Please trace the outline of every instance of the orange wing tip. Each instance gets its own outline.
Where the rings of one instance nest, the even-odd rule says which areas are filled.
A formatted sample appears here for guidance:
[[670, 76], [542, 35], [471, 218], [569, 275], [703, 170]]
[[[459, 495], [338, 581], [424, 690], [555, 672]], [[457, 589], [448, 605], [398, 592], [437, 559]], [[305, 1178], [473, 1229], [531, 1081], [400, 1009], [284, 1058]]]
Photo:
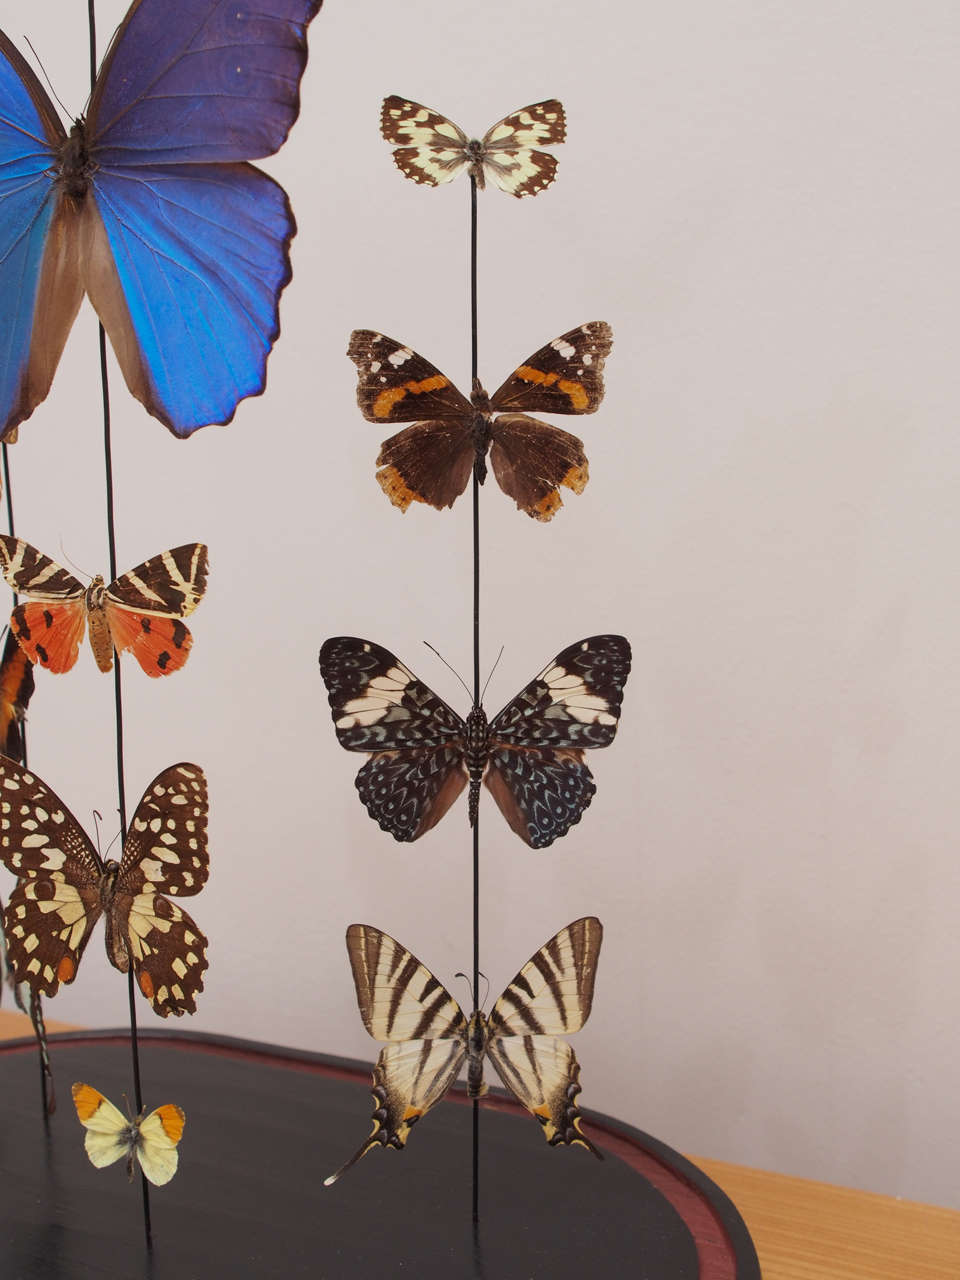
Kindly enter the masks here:
[[554, 489], [530, 509], [530, 513], [535, 518], [543, 522], [550, 521], [563, 504], [558, 491]]
[[72, 1085], [72, 1094], [78, 1117], [81, 1122], [85, 1123], [95, 1115], [104, 1100], [103, 1096], [93, 1087], [81, 1082], [77, 1082]]
[[424, 500], [407, 486], [399, 472], [394, 466], [384, 468], [377, 472], [376, 478], [382, 489], [393, 505], [405, 512], [413, 501], [423, 502]]
[[588, 481], [589, 477], [588, 465], [586, 461], [580, 466], [571, 467], [560, 483], [564, 486], [570, 488], [574, 493], [578, 494], [582, 493]]
[[180, 1141], [184, 1130], [186, 1117], [182, 1109], [175, 1104], [165, 1104], [156, 1109], [156, 1113], [165, 1134], [170, 1141], [175, 1145]]

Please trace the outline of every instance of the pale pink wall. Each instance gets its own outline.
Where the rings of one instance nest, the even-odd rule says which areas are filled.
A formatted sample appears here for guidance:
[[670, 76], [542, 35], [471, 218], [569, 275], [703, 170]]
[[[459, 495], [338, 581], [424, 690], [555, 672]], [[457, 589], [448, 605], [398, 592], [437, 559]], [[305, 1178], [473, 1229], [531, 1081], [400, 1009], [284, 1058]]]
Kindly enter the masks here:
[[[547, 339], [586, 319], [609, 319], [616, 337], [603, 410], [582, 422], [592, 481], [546, 528], [521, 517], [491, 484], [483, 494], [485, 667], [507, 646], [487, 699], [493, 712], [564, 644], [598, 630], [624, 630], [636, 657], [617, 744], [595, 757], [598, 797], [580, 825], [548, 853], [526, 850], [484, 801], [483, 966], [496, 988], [560, 925], [588, 910], [607, 926], [594, 1015], [578, 1040], [587, 1106], [614, 1113], [687, 1151], [957, 1205], [953, 1135], [958, 1131], [958, 873], [960, 438], [958, 418], [957, 91], [960, 14], [955, 5], [684, 0], [670, 5], [489, 0], [486, 5], [330, 1], [313, 28], [302, 119], [272, 170], [289, 188], [300, 226], [266, 397], [242, 406], [233, 425], [178, 444], [113, 382], [121, 567], [193, 537], [210, 543], [212, 574], [187, 670], [163, 683], [127, 673], [128, 787], [133, 796], [165, 764], [191, 757], [210, 775], [212, 876], [194, 912], [211, 938], [212, 968], [193, 1027], [365, 1057], [375, 1052], [357, 1017], [341, 935], [350, 920], [375, 922], [409, 945], [446, 980], [469, 963], [468, 832], [462, 809], [414, 847], [397, 846], [364, 816], [351, 784], [358, 761], [337, 748], [315, 659], [323, 637], [344, 630], [385, 642], [460, 710], [464, 695], [420, 640], [469, 670], [469, 507], [397, 514], [372, 480], [379, 431], [359, 418], [345, 342], [353, 326], [373, 326], [413, 344], [460, 382], [466, 380], [466, 185], [433, 192], [402, 182], [376, 129], [380, 97], [397, 91], [441, 108], [472, 132], [526, 102], [560, 95], [570, 118], [557, 186], [533, 201], [488, 194], [481, 203], [481, 370], [490, 385]], [[82, 314], [49, 400], [25, 427], [13, 458], [19, 533], [95, 573], [105, 567], [94, 324]], [[31, 762], [80, 815], [113, 807], [112, 686], [85, 655], [71, 677], [40, 679], [31, 719]], [[0, 26], [15, 39], [29, 32], [60, 95], [76, 111], [84, 100], [84, 5], [36, 22], [20, 0], [1, 0]], [[118, 1025], [126, 992], [96, 944], [55, 1014], [82, 1023]], [[125, 5], [100, 3], [104, 37]]]

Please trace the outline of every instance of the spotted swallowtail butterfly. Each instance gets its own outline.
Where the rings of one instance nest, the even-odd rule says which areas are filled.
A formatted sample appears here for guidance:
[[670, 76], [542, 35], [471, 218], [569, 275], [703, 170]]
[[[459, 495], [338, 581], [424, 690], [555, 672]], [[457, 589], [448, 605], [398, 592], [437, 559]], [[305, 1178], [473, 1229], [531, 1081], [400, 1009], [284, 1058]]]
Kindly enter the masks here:
[[160, 1016], [194, 1011], [206, 967], [206, 939], [189, 916], [172, 898], [197, 894], [207, 881], [207, 786], [201, 768], [184, 762], [165, 769], [145, 790], [126, 833], [120, 862], [102, 859], [73, 815], [41, 779], [14, 762], [0, 757], [0, 861], [20, 879], [3, 913], [9, 962], [18, 983], [26, 983], [35, 995], [54, 996], [62, 983], [72, 982], [93, 928], [101, 914], [105, 916], [107, 955], [114, 967], [126, 974], [131, 962], [140, 990]]
[[596, 791], [591, 772], [583, 761], [583, 749], [607, 746], [616, 734], [624, 685], [630, 669], [630, 646], [623, 636], [600, 634], [564, 648], [491, 722], [478, 704], [464, 720], [406, 668], [394, 654], [373, 642], [349, 636], [327, 639], [320, 652], [320, 668], [327, 687], [338, 739], [345, 749], [371, 753], [355, 779], [358, 792], [370, 815], [399, 841], [414, 841], [437, 823], [469, 781], [469, 816], [472, 825], [476, 818], [482, 779], [511, 827], [531, 847], [545, 848], [577, 822]]
[[415, 956], [373, 925], [353, 924], [347, 929], [347, 943], [362, 1020], [371, 1037], [388, 1043], [380, 1054], [373, 1073], [374, 1129], [355, 1155], [324, 1183], [329, 1186], [374, 1146], [402, 1149], [414, 1124], [445, 1094], [466, 1062], [468, 1097], [480, 1097], [487, 1091], [482, 1079], [484, 1058], [489, 1058], [505, 1086], [539, 1121], [550, 1146], [581, 1144], [601, 1159], [600, 1153], [582, 1131], [578, 1103], [580, 1068], [572, 1048], [558, 1036], [578, 1031], [589, 1017], [603, 926], [596, 917], [583, 917], [560, 930], [524, 966], [495, 1003], [489, 1016], [476, 1009], [468, 1020], [455, 999]]

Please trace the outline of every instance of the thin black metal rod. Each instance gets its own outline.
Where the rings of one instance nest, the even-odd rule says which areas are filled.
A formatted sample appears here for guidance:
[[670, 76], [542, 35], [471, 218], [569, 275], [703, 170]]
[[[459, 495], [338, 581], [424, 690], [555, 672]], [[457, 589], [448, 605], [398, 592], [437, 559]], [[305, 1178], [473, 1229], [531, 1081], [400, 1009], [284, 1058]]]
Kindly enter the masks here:
[[[102, 323], [99, 327], [99, 349], [102, 395], [107, 529], [110, 579], [115, 580], [117, 573], [111, 422], [105, 333]], [[123, 745], [122, 688], [119, 655], [115, 655], [114, 668], [117, 786], [121, 831], [125, 837], [127, 829]], [[135, 1100], [138, 1115], [143, 1108], [136, 1015], [134, 974], [132, 964], [128, 970], [128, 995], [131, 1053]], [[88, 1], [91, 94], [95, 83], [97, 66], [96, 45], [95, 0]], [[141, 1169], [141, 1183], [145, 1244], [148, 1253], [152, 1252], [152, 1232], [148, 1184]]]
[[[474, 705], [480, 704], [480, 579], [479, 490], [478, 473], [475, 465], [472, 480], [473, 583], [473, 639]], [[478, 376], [477, 219], [477, 188], [475, 176], [471, 172], [470, 179], [471, 230], [470, 239], [471, 376], [472, 385], [476, 384]], [[473, 823], [472, 877], [473, 975], [473, 999], [476, 1007], [479, 988], [479, 888], [480, 878], [479, 843], [479, 812]], [[479, 1221], [479, 1099], [473, 1099], [472, 1129], [472, 1220], [475, 1226]]]

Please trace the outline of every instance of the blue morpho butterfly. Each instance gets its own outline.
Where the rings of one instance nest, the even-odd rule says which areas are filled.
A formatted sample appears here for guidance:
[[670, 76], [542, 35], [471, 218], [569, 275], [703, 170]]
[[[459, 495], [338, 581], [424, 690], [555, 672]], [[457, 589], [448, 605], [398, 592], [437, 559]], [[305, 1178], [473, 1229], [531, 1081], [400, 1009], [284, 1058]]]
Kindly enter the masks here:
[[277, 152], [299, 112], [299, 84], [306, 62], [306, 29], [322, 0], [134, 0], [104, 58], [84, 116], [67, 132], [38, 78], [4, 34], [0, 32], [0, 436], [7, 436], [44, 399], [85, 291], [100, 315], [130, 391], [179, 438], [206, 424], [229, 422], [240, 399], [263, 391], [266, 359], [279, 332], [278, 298], [291, 275], [288, 249], [296, 227], [286, 194], [276, 182], [245, 161]]

